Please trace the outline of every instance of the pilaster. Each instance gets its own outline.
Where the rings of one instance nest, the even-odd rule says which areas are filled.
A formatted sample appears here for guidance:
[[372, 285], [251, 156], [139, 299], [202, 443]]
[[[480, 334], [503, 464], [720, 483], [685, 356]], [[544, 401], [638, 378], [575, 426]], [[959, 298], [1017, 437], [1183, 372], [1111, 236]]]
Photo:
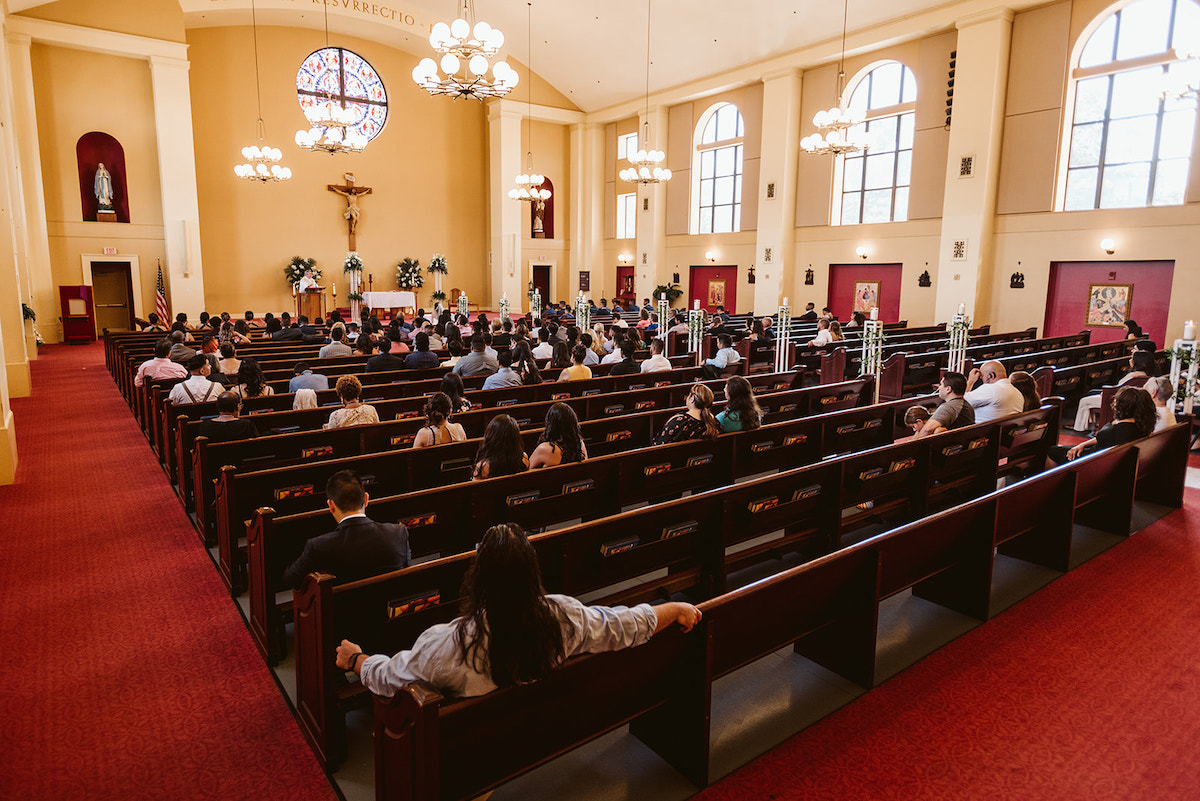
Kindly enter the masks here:
[[763, 112], [755, 262], [756, 272], [753, 299], [754, 312], [760, 316], [774, 313], [783, 296], [799, 297], [795, 284], [795, 222], [800, 131], [802, 71], [790, 68], [763, 75]]
[[503, 293], [507, 292], [513, 312], [522, 312], [528, 309], [524, 283], [526, 268], [522, 251], [521, 223], [522, 219], [521, 203], [508, 198], [507, 194], [516, 176], [521, 173], [521, 125], [524, 111], [499, 101], [489, 103], [488, 125], [489, 135], [489, 162], [490, 166], [489, 189], [490, 222], [489, 229], [490, 296], [479, 300], [480, 307], [495, 307]]

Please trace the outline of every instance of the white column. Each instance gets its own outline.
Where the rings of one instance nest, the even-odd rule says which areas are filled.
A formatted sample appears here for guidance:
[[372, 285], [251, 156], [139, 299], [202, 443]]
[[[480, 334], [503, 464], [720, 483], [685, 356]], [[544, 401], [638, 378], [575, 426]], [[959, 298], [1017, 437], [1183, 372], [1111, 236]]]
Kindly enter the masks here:
[[[27, 397], [31, 391], [30, 367], [25, 342], [25, 326], [22, 313], [22, 300], [28, 297], [27, 281], [20, 280], [26, 252], [22, 222], [23, 209], [13, 133], [11, 80], [6, 41], [0, 39], [0, 332], [3, 338], [2, 349], [5, 367], [7, 397]], [[6, 402], [3, 414], [9, 411]]]
[[[1000, 148], [1003, 126], [1013, 11], [999, 8], [958, 21], [956, 71], [941, 232], [935, 315], [935, 320], [950, 321], [961, 302], [966, 305], [966, 317], [983, 324], [990, 304], [994, 251], [993, 237]], [[961, 159], [973, 157], [973, 177], [960, 177]]]
[[[571, 186], [571, 196], [570, 203], [571, 213], [569, 257], [571, 271], [589, 270], [587, 250], [587, 195], [591, 180], [587, 173], [586, 147], [587, 147], [585, 123], [571, 123], [569, 127], [569, 178]], [[599, 276], [592, 272], [591, 279], [595, 288]]]
[[[20, 176], [26, 250], [25, 272], [29, 275], [25, 295], [36, 314], [39, 331], [47, 342], [61, 341], [61, 328], [58, 322], [59, 305], [51, 267], [39, 138], [37, 126], [31, 58], [31, 37], [24, 34], [8, 33], [8, 57], [11, 73], [13, 124], [16, 143], [16, 162]], [[27, 352], [32, 360], [36, 358], [36, 343], [27, 342]]]
[[800, 135], [801, 70], [786, 68], [764, 75], [762, 134], [758, 196], [758, 219], [755, 256], [756, 278], [753, 294], [755, 312], [760, 316], [775, 313], [783, 296], [798, 296], [794, 285], [795, 265], [794, 249], [798, 159]]
[[[639, 184], [636, 232], [637, 242], [637, 257], [635, 265], [635, 302], [640, 306], [643, 299], [651, 296], [656, 285], [664, 282], [666, 254], [665, 227], [667, 190], [665, 184]], [[649, 149], [665, 150], [668, 142], [668, 113], [665, 106], [656, 106], [647, 115], [644, 111], [639, 118], [639, 149]], [[649, 142], [641, 141], [647, 119], [649, 123]]]
[[188, 74], [189, 62], [184, 59], [151, 54], [149, 61], [151, 74], [164, 229], [164, 245], [166, 257], [168, 304], [173, 314], [183, 310], [193, 319], [204, 309], [204, 290], [201, 252], [195, 154]]
[[521, 173], [521, 124], [524, 113], [512, 104], [506, 105], [504, 101], [494, 101], [489, 104], [488, 122], [489, 128], [490, 178], [489, 183], [490, 229], [489, 249], [490, 257], [490, 295], [478, 301], [481, 308], [492, 308], [506, 291], [514, 310], [527, 311], [525, 288], [522, 282], [524, 271], [521, 237], [522, 203], [507, 197], [508, 190], [514, 186], [514, 178]]
[[592, 271], [593, 286], [601, 286], [600, 297], [610, 296], [615, 288], [615, 271], [609, 274], [609, 266], [604, 261], [605, 124], [587, 124], [585, 136], [586, 140], [586, 155], [585, 159], [586, 177], [582, 182], [585, 202], [584, 257], [583, 268]]

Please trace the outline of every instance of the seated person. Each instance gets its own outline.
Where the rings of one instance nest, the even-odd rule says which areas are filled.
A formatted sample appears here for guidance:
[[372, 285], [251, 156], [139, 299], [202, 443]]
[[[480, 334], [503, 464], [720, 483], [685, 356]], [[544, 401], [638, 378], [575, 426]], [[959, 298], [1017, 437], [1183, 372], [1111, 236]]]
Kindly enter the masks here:
[[702, 372], [706, 377], [713, 378], [719, 377], [725, 368], [740, 362], [741, 358], [737, 351], [732, 348], [732, 338], [727, 334], [719, 334], [718, 339], [718, 350], [714, 357], [706, 360]]
[[815, 309], [815, 304], [810, 302], [806, 304], [806, 312], [798, 318], [800, 321], [809, 322], [815, 321], [819, 318]]
[[307, 362], [298, 362], [294, 367], [294, 377], [290, 379], [288, 391], [294, 393], [301, 389], [310, 389], [316, 391], [321, 391], [329, 389], [328, 376], [313, 373]]
[[1072, 447], [1057, 445], [1049, 450], [1049, 458], [1058, 465], [1097, 450], [1132, 441], [1149, 435], [1153, 432], [1156, 421], [1155, 405], [1149, 393], [1138, 387], [1122, 387], [1112, 401], [1113, 421], [1101, 428], [1095, 436]]
[[293, 410], [308, 409], [314, 409], [318, 407], [318, 399], [315, 391], [311, 389], [300, 389], [295, 392], [292, 408]]
[[807, 343], [810, 347], [824, 347], [834, 340], [830, 328], [830, 321], [824, 317], [817, 320], [817, 332], [814, 338]]
[[438, 392], [431, 395], [423, 408], [427, 425], [418, 432], [413, 443], [412, 448], [420, 448], [465, 441], [467, 437], [461, 425], [450, 421], [452, 412], [451, 399], [443, 392]]
[[156, 313], [152, 312], [148, 316], [148, 325], [141, 329], [144, 331], [164, 332], [168, 329], [162, 325], [159, 317]]
[[232, 341], [228, 341], [220, 344], [220, 351], [221, 357], [218, 361], [218, 366], [222, 375], [230, 379], [236, 379], [240, 365], [240, 360], [236, 358], [236, 350]]
[[439, 391], [446, 394], [450, 402], [452, 413], [468, 412], [472, 410], [473, 406], [472, 402], [465, 397], [465, 389], [461, 377], [452, 372], [444, 375], [439, 386]]
[[726, 433], [760, 428], [762, 420], [762, 412], [749, 381], [741, 375], [729, 376], [723, 391], [728, 402], [724, 410], [718, 414], [716, 418], [722, 429]]
[[176, 405], [205, 402], [216, 399], [224, 390], [224, 385], [208, 380], [211, 370], [209, 360], [202, 354], [194, 354], [187, 363], [186, 367], [190, 375], [187, 379], [175, 385], [171, 390], [168, 397], [171, 402]]
[[966, 393], [964, 398], [974, 409], [976, 423], [986, 422], [1023, 411], [1025, 403], [1024, 395], [1008, 380], [1004, 366], [998, 361], [990, 360], [983, 363], [980, 368], [973, 369], [968, 376], [967, 384], [972, 387], [977, 380], [983, 382]]
[[532, 349], [532, 354], [535, 359], [550, 359], [553, 353], [553, 344], [548, 326], [544, 325], [538, 329], [538, 345]]
[[579, 343], [585, 347], [587, 351], [585, 355], [584, 365], [590, 367], [599, 364], [601, 354], [597, 353], [596, 348], [595, 341], [591, 333], [587, 332], [582, 332], [579, 336]]
[[523, 385], [522, 376], [512, 369], [513, 354], [512, 350], [505, 350], [500, 352], [498, 357], [499, 371], [495, 374], [488, 376], [485, 380], [482, 388], [486, 390], [490, 389], [514, 387]]
[[1176, 420], [1173, 409], [1174, 403], [1174, 392], [1169, 376], [1164, 376], [1156, 378], [1152, 377], [1143, 385], [1143, 389], [1150, 394], [1155, 406], [1156, 415], [1155, 432], [1176, 424]]
[[1010, 383], [1022, 393], [1023, 400], [1022, 411], [1031, 411], [1040, 408], [1041, 402], [1035, 381], [1029, 373], [1022, 371], [1016, 371], [1009, 378]]
[[517, 342], [510, 351], [513, 370], [518, 374], [524, 385], [534, 385], [542, 383], [540, 373], [528, 342], [522, 340]]
[[537, 469], [556, 466], [560, 464], [580, 462], [587, 460], [587, 452], [575, 411], [569, 405], [559, 402], [551, 406], [545, 418], [545, 427], [537, 445], [530, 457], [529, 464], [531, 469]]
[[237, 384], [233, 392], [240, 400], [270, 396], [274, 394], [273, 388], [267, 384], [264, 374], [256, 360], [248, 358], [241, 360], [237, 377]]
[[407, 369], [427, 369], [439, 367], [440, 363], [438, 356], [430, 350], [431, 346], [431, 340], [427, 332], [421, 331], [414, 336], [414, 351], [405, 357], [404, 364]]
[[617, 364], [625, 358], [620, 346], [627, 338], [626, 332], [617, 328], [613, 328], [611, 332], [612, 334], [612, 343], [613, 347], [610, 353], [601, 359], [600, 364]]
[[[403, 369], [406, 365], [406, 358], [402, 353], [391, 350], [384, 350], [381, 345], [381, 352], [369, 358], [366, 363], [365, 372], [369, 373], [390, 371]], [[384, 342], [393, 346], [403, 343], [391, 338], [401, 336], [397, 331], [393, 330], [388, 333], [388, 339]], [[404, 350], [407, 351], [407, 345]]]
[[651, 356], [643, 361], [640, 366], [640, 372], [645, 373], [669, 371], [672, 369], [671, 362], [664, 356], [665, 344], [663, 339], [654, 339], [650, 344]]
[[378, 423], [379, 419], [376, 411], [373, 406], [361, 402], [362, 385], [357, 377], [350, 375], [344, 375], [338, 378], [335, 388], [344, 408], [334, 410], [322, 428], [331, 429], [359, 425]]
[[699, 383], [693, 385], [686, 399], [687, 411], [673, 416], [667, 422], [662, 430], [653, 438], [652, 445], [658, 445], [700, 438], [712, 439], [722, 433], [721, 427], [712, 413], [713, 394], [707, 386]]
[[[1153, 353], [1145, 351], [1136, 350], [1131, 353], [1129, 360], [1129, 367], [1125, 375], [1117, 382], [1116, 386], [1123, 386], [1131, 380], [1142, 378], [1152, 375], [1156, 369], [1155, 359]], [[1097, 390], [1094, 394], [1086, 395], [1080, 399], [1073, 427], [1077, 431], [1087, 431], [1091, 425], [1090, 421], [1091, 411], [1099, 409], [1101, 401], [1101, 392]]]
[[134, 382], [137, 387], [143, 386], [145, 379], [182, 378], [188, 375], [187, 369], [182, 365], [169, 359], [169, 354], [172, 346], [169, 340], [163, 339], [156, 342], [154, 348], [154, 357], [140, 365], [135, 376]]
[[450, 697], [479, 696], [505, 686], [527, 683], [546, 677], [557, 666], [572, 656], [638, 646], [676, 622], [687, 632], [701, 619], [700, 610], [688, 603], [669, 602], [655, 606], [640, 604], [633, 608], [588, 606], [569, 596], [545, 594], [536, 553], [519, 525], [501, 524], [487, 529], [480, 542], [466, 580], [463, 616], [427, 629], [410, 648], [390, 657], [383, 655], [364, 656], [359, 646], [344, 639], [337, 649], [337, 666], [359, 674], [365, 687], [379, 696], [390, 697], [406, 684], [425, 680]]
[[337, 523], [335, 531], [307, 540], [301, 554], [283, 573], [283, 584], [299, 589], [306, 575], [313, 572], [329, 573], [335, 576], [340, 584], [407, 567], [411, 562], [408, 532], [402, 524], [378, 523], [369, 519], [365, 512], [369, 498], [358, 475], [352, 471], [342, 470], [330, 477], [325, 487], [328, 508]]
[[619, 349], [620, 360], [614, 364], [608, 374], [610, 376], [631, 375], [641, 373], [641, 366], [633, 359], [636, 352], [636, 342], [630, 338], [626, 338], [621, 341]]
[[460, 358], [453, 368], [454, 373], [463, 377], [469, 377], [479, 375], [485, 376], [495, 374], [499, 369], [499, 364], [495, 357], [488, 356], [486, 352], [487, 345], [484, 336], [480, 334], [476, 334], [471, 337], [471, 351]]
[[353, 352], [352, 348], [344, 342], [345, 330], [341, 327], [335, 327], [330, 333], [331, 343], [324, 346], [319, 350], [318, 357], [323, 359], [326, 358], [350, 356]]
[[205, 437], [211, 442], [226, 442], [254, 438], [258, 436], [257, 429], [251, 420], [239, 417], [241, 402], [237, 395], [231, 392], [223, 392], [217, 397], [216, 406], [218, 414], [216, 418], [202, 419], [199, 425], [197, 435]]
[[905, 411], [904, 424], [913, 431], [914, 435], [919, 433], [924, 427], [929, 420], [931, 415], [927, 408], [923, 406], [918, 405], [910, 407]]
[[472, 480], [480, 480], [523, 472], [529, 468], [529, 460], [523, 450], [519, 426], [514, 418], [506, 414], [500, 414], [493, 418], [486, 427], [484, 437], [476, 453], [471, 476]]
[[179, 329], [174, 329], [169, 336], [170, 345], [169, 358], [174, 361], [178, 362], [185, 365], [197, 352], [193, 349], [188, 347], [184, 344], [185, 338], [190, 339], [190, 335], [184, 331]]
[[933, 413], [930, 418], [915, 435], [918, 438], [975, 424], [974, 408], [963, 398], [966, 390], [966, 378], [960, 373], [947, 370], [938, 386], [938, 393], [943, 402]]
[[571, 352], [572, 365], [560, 372], [557, 381], [562, 382], [569, 381], [586, 380], [592, 377], [591, 369], [584, 364], [588, 350], [581, 344], [576, 344]]

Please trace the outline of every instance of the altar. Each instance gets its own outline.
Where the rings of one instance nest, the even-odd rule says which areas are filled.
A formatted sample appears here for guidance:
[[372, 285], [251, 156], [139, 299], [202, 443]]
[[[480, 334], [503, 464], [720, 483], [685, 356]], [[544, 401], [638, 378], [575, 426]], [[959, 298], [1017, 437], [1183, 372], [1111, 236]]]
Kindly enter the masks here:
[[397, 310], [405, 308], [416, 309], [416, 300], [415, 293], [411, 291], [369, 291], [363, 293], [363, 304], [372, 309], [382, 309], [386, 308], [392, 311], [394, 315]]

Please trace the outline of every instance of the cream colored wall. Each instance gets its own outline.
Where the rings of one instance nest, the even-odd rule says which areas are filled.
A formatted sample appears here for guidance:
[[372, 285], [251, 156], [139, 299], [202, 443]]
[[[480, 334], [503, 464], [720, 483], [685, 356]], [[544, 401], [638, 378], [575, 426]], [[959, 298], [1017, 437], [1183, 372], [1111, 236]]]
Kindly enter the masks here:
[[21, 12], [23, 16], [176, 42], [186, 42], [182, 10], [176, 0], [123, 0], [119, 2], [102, 2], [98, 0], [60, 0], [49, 4], [28, 9]]
[[[157, 259], [165, 257], [159, 174], [149, 64], [145, 61], [35, 44], [31, 51], [52, 272], [54, 285], [77, 285], [83, 282], [81, 254], [101, 254], [105, 247], [116, 247], [120, 253], [140, 256], [141, 286], [134, 289], [141, 294], [142, 309], [153, 309]], [[110, 134], [123, 145], [131, 223], [83, 222], [76, 154], [76, 141], [91, 130]], [[80, 76], [103, 76], [103, 91], [99, 91], [96, 84]]]
[[[417, 57], [372, 42], [341, 36], [333, 43], [359, 53], [379, 72], [389, 95], [389, 119], [383, 132], [360, 154], [333, 156], [301, 150], [292, 141], [296, 130], [307, 126], [295, 94], [295, 76], [302, 59], [324, 42], [311, 31], [271, 27], [258, 29], [266, 142], [281, 149], [295, 176], [288, 183], [261, 185], [236, 178], [232, 170], [243, 146], [256, 142], [251, 28], [193, 28], [188, 34], [207, 306], [211, 311], [252, 309], [258, 313], [289, 308], [292, 300], [281, 269], [293, 255], [313, 256], [324, 271], [323, 283], [336, 282], [342, 306], [349, 286], [341, 267], [348, 246], [344, 199], [326, 190], [328, 184], [343, 184], [343, 173], [354, 172], [358, 183], [375, 191], [362, 200], [356, 247], [377, 290], [395, 289], [395, 264], [409, 255], [427, 265], [434, 252], [446, 255], [450, 271], [443, 288], [460, 288], [474, 298], [488, 295], [487, 231], [486, 109], [479, 103], [430, 97], [409, 79]], [[428, 306], [433, 283], [430, 279], [418, 294], [419, 304]]]

